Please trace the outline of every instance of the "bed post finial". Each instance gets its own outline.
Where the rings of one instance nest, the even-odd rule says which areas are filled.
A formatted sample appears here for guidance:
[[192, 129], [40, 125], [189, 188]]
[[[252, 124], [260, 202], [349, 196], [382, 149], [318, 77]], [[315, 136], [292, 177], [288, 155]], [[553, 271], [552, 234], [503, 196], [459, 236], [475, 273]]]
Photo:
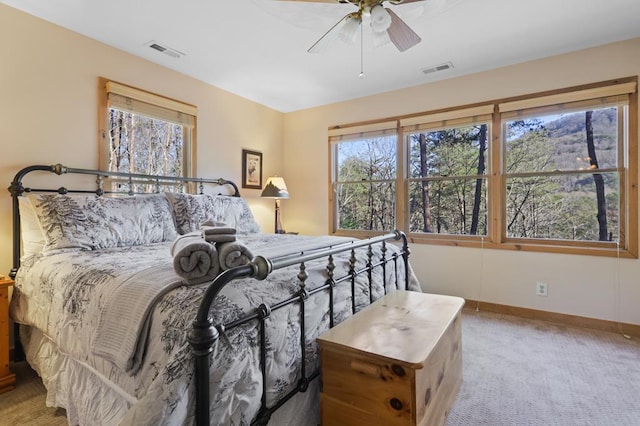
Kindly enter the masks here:
[[96, 178], [96, 184], [97, 186], [96, 193], [99, 197], [100, 196], [104, 195], [103, 182], [103, 178], [101, 175], [97, 175]]
[[262, 256], [256, 256], [251, 263], [254, 269], [254, 276], [259, 280], [263, 280], [271, 273], [273, 269], [273, 265], [270, 260]]
[[15, 197], [22, 195], [24, 193], [25, 189], [21, 182], [22, 181], [13, 180], [8, 188], [8, 190], [14, 198]]
[[307, 272], [306, 271], [306, 267], [305, 262], [301, 262], [299, 267], [299, 271], [297, 275], [297, 277], [300, 283], [299, 282], [300, 289], [301, 291], [306, 292], [306, 281], [309, 276]]

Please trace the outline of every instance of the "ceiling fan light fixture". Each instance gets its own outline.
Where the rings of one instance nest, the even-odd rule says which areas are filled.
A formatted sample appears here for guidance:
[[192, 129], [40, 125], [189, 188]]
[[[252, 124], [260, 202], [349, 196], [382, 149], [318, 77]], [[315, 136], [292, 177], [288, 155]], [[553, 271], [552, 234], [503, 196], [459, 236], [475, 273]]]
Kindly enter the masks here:
[[373, 31], [372, 34], [372, 41], [374, 48], [378, 48], [383, 46], [391, 42], [391, 39], [387, 31], [383, 31], [379, 32]]
[[347, 18], [338, 35], [339, 39], [348, 44], [353, 44], [356, 38], [360, 27], [361, 21], [358, 17], [351, 13]]
[[[355, 43], [359, 30], [362, 34], [364, 18], [371, 27], [374, 47], [378, 47], [390, 42], [401, 52], [403, 52], [419, 43], [421, 39], [391, 8], [387, 9], [383, 5], [383, 1], [388, 1], [393, 4], [420, 2], [426, 0], [290, 0], [304, 2], [330, 2], [347, 3], [357, 7], [357, 11], [346, 15], [332, 27], [307, 50], [311, 53], [316, 53], [324, 49], [332, 39], [337, 38], [348, 44]], [[363, 38], [361, 33], [361, 44]]]
[[392, 18], [388, 12], [381, 4], [377, 4], [370, 10], [371, 20], [371, 26], [374, 32], [374, 33], [385, 32], [390, 26], [392, 22]]

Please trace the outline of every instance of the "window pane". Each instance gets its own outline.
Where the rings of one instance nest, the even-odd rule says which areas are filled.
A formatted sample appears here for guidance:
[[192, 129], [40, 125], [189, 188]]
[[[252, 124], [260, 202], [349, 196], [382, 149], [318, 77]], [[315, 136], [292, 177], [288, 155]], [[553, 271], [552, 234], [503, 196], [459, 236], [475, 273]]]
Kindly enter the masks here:
[[336, 146], [337, 175], [338, 182], [345, 182], [379, 180], [390, 180], [395, 179], [396, 173], [396, 135], [371, 138], [361, 140], [340, 142]]
[[436, 176], [461, 176], [484, 175], [487, 169], [486, 161], [487, 155], [487, 124], [473, 126], [469, 126], [425, 132], [413, 133], [408, 135], [409, 149], [409, 176], [413, 178]]
[[[536, 117], [524, 120], [506, 121], [506, 173], [533, 172], [561, 170], [587, 170], [591, 168], [616, 168], [618, 153], [618, 112], [615, 107]], [[589, 140], [587, 131], [590, 124], [592, 131], [592, 145]]]
[[[599, 173], [595, 174], [570, 174], [558, 176], [544, 176], [524, 178], [508, 178], [506, 189], [507, 217], [507, 236], [513, 238], [535, 238], [592, 241], [618, 241], [619, 227], [619, 183], [616, 173]], [[598, 198], [597, 186], [602, 186], [602, 198]]]
[[348, 183], [336, 185], [336, 198], [338, 207], [337, 218], [338, 229], [363, 230], [388, 231], [396, 228], [395, 219], [395, 199], [396, 191], [394, 182], [367, 182], [365, 183]]
[[156, 175], [183, 176], [183, 159], [184, 135], [183, 126], [169, 122], [111, 108], [108, 112], [108, 120], [110, 143], [109, 171], [113, 171]]
[[440, 234], [475, 235], [487, 235], [486, 179], [460, 179], [458, 180], [438, 180], [411, 182], [409, 186], [409, 231]]

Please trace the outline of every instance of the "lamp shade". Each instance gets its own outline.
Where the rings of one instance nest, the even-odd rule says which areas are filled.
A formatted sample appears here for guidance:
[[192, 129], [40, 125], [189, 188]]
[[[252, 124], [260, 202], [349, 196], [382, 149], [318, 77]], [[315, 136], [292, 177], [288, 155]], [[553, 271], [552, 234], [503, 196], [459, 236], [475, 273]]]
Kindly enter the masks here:
[[383, 32], [387, 31], [390, 26], [392, 22], [392, 18], [386, 9], [382, 5], [378, 4], [372, 8], [370, 12], [371, 16], [371, 25], [374, 32]]
[[289, 194], [284, 180], [282, 177], [274, 176], [268, 178], [261, 194], [261, 197], [272, 198], [280, 198], [285, 199], [289, 198]]
[[339, 31], [338, 36], [342, 41], [348, 44], [352, 44], [354, 43], [361, 25], [361, 19], [355, 16], [355, 14], [349, 15]]

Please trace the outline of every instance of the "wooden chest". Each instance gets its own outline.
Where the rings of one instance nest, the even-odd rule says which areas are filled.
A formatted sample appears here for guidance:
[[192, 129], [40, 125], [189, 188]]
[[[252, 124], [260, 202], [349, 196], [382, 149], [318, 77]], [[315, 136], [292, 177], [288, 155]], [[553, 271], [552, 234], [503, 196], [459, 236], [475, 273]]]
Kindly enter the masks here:
[[385, 296], [318, 338], [321, 351], [322, 374], [321, 413], [323, 425], [443, 425], [460, 386], [462, 378], [461, 312], [464, 302], [462, 298], [404, 291], [396, 291]]

